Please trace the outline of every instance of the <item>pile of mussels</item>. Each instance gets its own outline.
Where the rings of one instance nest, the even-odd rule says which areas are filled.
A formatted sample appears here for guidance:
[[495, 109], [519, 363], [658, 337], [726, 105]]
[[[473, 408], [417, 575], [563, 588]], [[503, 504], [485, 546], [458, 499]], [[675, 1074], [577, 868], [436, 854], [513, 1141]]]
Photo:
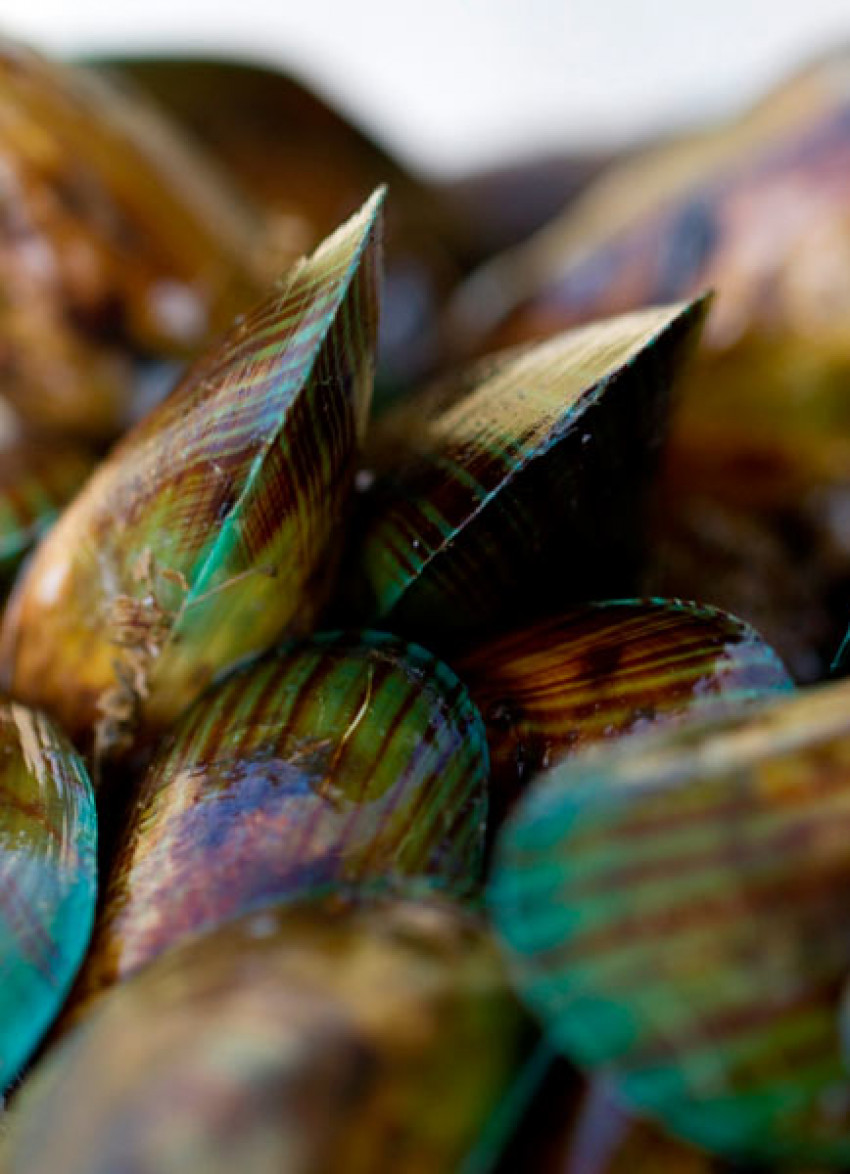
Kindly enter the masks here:
[[850, 60], [820, 61], [732, 124], [624, 154], [528, 165], [442, 187], [419, 181], [321, 100], [272, 70], [213, 61], [111, 61], [73, 68], [7, 43], [0, 46], [0, 659], [0, 1171], [4, 1174], [716, 1174], [728, 1170], [850, 1170], [850, 682], [841, 683], [850, 606]]

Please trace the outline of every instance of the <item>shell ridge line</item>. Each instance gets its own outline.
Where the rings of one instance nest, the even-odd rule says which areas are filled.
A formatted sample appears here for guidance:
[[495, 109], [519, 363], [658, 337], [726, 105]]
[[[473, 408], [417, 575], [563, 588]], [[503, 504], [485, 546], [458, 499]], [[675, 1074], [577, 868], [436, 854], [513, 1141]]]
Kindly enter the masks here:
[[[225, 552], [230, 552], [238, 545], [239, 537], [234, 519], [239, 518], [244, 502], [250, 498], [271, 450], [276, 443], [289, 412], [290, 404], [285, 409], [278, 426], [266, 440], [253, 461], [238, 497], [232, 505], [222, 525], [217, 539], [208, 553], [192, 585], [181, 601], [162, 651], [173, 643], [175, 633], [189, 608], [204, 596], [203, 587]], [[386, 187], [382, 186], [375, 191], [366, 204], [352, 219], [362, 223], [361, 239], [353, 253], [336, 296], [324, 312], [325, 329], [318, 331], [309, 353], [303, 361], [301, 387], [311, 379], [318, 356], [324, 343], [328, 324], [332, 323], [349, 290], [360, 261], [373, 237], [378, 214], [385, 198]], [[307, 261], [303, 257], [288, 272], [286, 285], [281, 295], [284, 301]], [[338, 231], [351, 227], [351, 220]], [[333, 240], [335, 233], [325, 244]]]
[[[714, 297], [713, 291], [707, 291], [690, 300], [671, 303], [670, 309], [675, 311], [668, 321], [656, 327], [640, 346], [622, 361], [619, 367], [607, 373], [585, 391], [562, 420], [558, 422], [533, 456], [543, 456], [556, 444], [568, 435], [575, 423], [574, 417], [580, 404], [583, 409], [596, 406], [606, 390], [627, 376], [647, 352], [663, 339], [668, 332], [677, 326], [690, 320], [695, 329], [701, 329]], [[637, 311], [633, 314], [621, 315], [625, 318], [638, 316], [642, 311]], [[659, 597], [658, 602], [668, 602]]]
[[[519, 465], [513, 464], [494, 488], [488, 492], [466, 516], [448, 537], [435, 549], [430, 551], [419, 567], [417, 575], [421, 575], [436, 559], [452, 550], [454, 545], [468, 527], [484, 512], [494, 499], [534, 462], [544, 457], [575, 428], [579, 405], [582, 413], [588, 408], [596, 405], [609, 386], [620, 379], [638, 360], [644, 353], [661, 339], [676, 325], [700, 311], [704, 301], [698, 300], [690, 303], [678, 303], [676, 313], [666, 322], [658, 326], [642, 343], [636, 352], [623, 362], [619, 368], [602, 376], [585, 389], [567, 411], [565, 418], [554, 423], [549, 431]], [[408, 590], [409, 584], [404, 584], [396, 589], [385, 615], [389, 615]], [[529, 351], [535, 349], [533, 345], [514, 356], [514, 360], [526, 357]]]

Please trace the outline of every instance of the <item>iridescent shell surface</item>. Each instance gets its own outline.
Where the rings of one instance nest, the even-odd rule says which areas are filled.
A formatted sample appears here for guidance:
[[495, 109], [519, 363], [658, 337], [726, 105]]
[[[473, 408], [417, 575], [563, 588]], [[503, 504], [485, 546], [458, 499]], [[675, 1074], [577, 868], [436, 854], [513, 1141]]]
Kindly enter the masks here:
[[97, 830], [93, 793], [82, 761], [49, 720], [14, 703], [2, 702], [0, 706], [0, 1095], [16, 1077], [60, 1009], [87, 946], [93, 920], [96, 895], [96, 850]]
[[492, 766], [491, 800], [500, 816], [534, 775], [591, 745], [675, 724], [716, 706], [738, 707], [774, 691], [790, 689], [793, 683], [778, 657], [748, 624], [715, 609], [678, 601], [634, 600], [587, 605], [553, 616], [480, 645], [458, 660], [455, 666], [485, 719]]
[[197, 362], [174, 392], [120, 442], [38, 549], [16, 589], [1, 632], [5, 682], [15, 695], [54, 713], [77, 742], [108, 754], [130, 745], [137, 731], [166, 727], [222, 672], [287, 636], [310, 630], [327, 596], [371, 394], [376, 323], [381, 193], [307, 260], [295, 266], [281, 286]]
[[128, 983], [112, 991], [95, 1014], [49, 1056], [22, 1093], [10, 1118], [4, 1158], [6, 1174], [92, 1174], [120, 1169], [123, 1174], [282, 1174], [342, 1171], [351, 1174], [455, 1174], [510, 1081], [520, 1054], [521, 1014], [508, 992], [491, 938], [473, 916], [443, 902], [382, 902], [264, 910], [168, 952]]
[[4, 225], [0, 263], [3, 303], [0, 312], [0, 382], [3, 396], [30, 422], [42, 428], [99, 437], [114, 435], [132, 411], [136, 359], [143, 355], [192, 354], [257, 297], [270, 260], [258, 250], [259, 226], [213, 166], [137, 96], [114, 87], [82, 69], [51, 62], [9, 41], [0, 43], [0, 155]]
[[850, 687], [842, 683], [792, 696], [747, 713], [632, 742], [618, 752], [589, 754], [542, 777], [505, 827], [494, 875], [490, 907], [507, 944], [521, 989], [545, 1022], [551, 1038], [580, 1064], [605, 1074], [629, 1105], [658, 1117], [673, 1131], [713, 1151], [742, 1159], [846, 1166], [850, 1158], [850, 1078], [840, 1050], [839, 1001], [850, 963], [846, 897], [850, 876]]
[[124, 841], [116, 853], [91, 953], [80, 983], [83, 998], [134, 971], [176, 941], [267, 901], [414, 876], [469, 893], [481, 879], [487, 806], [488, 758], [484, 727], [460, 680], [428, 652], [385, 635], [323, 636], [234, 674], [206, 695], [186, 715], [152, 763], [131, 806]]
[[510, 616], [512, 621], [554, 599], [563, 604], [577, 599], [629, 594], [640, 557], [647, 487], [664, 432], [671, 379], [699, 330], [706, 304], [692, 303], [636, 313], [567, 333], [537, 347], [492, 358], [405, 401], [378, 421], [366, 456], [378, 478], [356, 563], [363, 609], [369, 617], [428, 644]]

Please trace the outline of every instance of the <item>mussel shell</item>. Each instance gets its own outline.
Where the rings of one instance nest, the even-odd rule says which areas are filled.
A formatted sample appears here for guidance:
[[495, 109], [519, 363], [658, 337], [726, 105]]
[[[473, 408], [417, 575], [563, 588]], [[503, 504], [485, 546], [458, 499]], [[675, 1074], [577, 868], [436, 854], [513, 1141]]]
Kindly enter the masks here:
[[67, 503], [80, 488], [94, 466], [94, 457], [84, 449], [41, 438], [18, 436], [5, 441], [0, 440], [0, 584], [10, 580], [22, 559], [46, 532]]
[[116, 854], [92, 949], [80, 984], [83, 997], [130, 974], [179, 939], [271, 900], [296, 898], [308, 892], [417, 876], [468, 893], [480, 882], [487, 809], [488, 757], [484, 726], [456, 675], [424, 650], [374, 632], [361, 637], [329, 635], [280, 653], [234, 675], [200, 699], [179, 724], [152, 763], [131, 806], [124, 841]]
[[713, 1151], [740, 1159], [847, 1165], [850, 1082], [840, 1051], [839, 997], [850, 963], [845, 900], [850, 871], [850, 688], [843, 684], [809, 691], [744, 714], [632, 742], [617, 752], [589, 754], [544, 776], [517, 808], [499, 844], [491, 896], [492, 913], [508, 945], [520, 987], [545, 1021], [552, 1039], [582, 1065], [605, 1072], [628, 1104], [660, 1118], [672, 1131]]
[[167, 727], [217, 675], [287, 636], [310, 630], [325, 600], [371, 396], [376, 317], [381, 194], [377, 195], [201, 359], [168, 398], [125, 437], [75, 499], [33, 557], [4, 618], [2, 654], [6, 681], [14, 694], [54, 713], [76, 741], [101, 753], [115, 753], [131, 744], [137, 732]]
[[0, 155], [3, 173], [4, 228], [0, 272], [4, 296], [0, 315], [2, 394], [27, 421], [42, 428], [97, 437], [111, 437], [131, 416], [136, 356], [193, 353], [257, 297], [263, 280], [272, 276], [259, 245], [260, 225], [211, 164], [137, 95], [120, 90], [82, 69], [51, 62], [6, 40], [0, 44]]
[[0, 1009], [0, 1094], [16, 1077], [60, 1009], [87, 946], [94, 916], [96, 893], [96, 818], [92, 790], [81, 760], [49, 720], [14, 703], [2, 702], [0, 706]]
[[678, 601], [636, 600], [593, 604], [563, 612], [480, 645], [454, 664], [485, 719], [491, 758], [491, 822], [499, 819], [534, 775], [595, 743], [608, 742], [658, 727], [674, 725], [721, 704], [733, 709], [772, 692], [792, 688], [792, 681], [778, 657], [749, 625], [716, 609]]
[[509, 1082], [520, 1053], [522, 1018], [507, 990], [496, 952], [480, 921], [447, 903], [380, 902], [264, 910], [168, 952], [126, 985], [113, 990], [95, 1014], [52, 1053], [24, 1089], [8, 1122], [5, 1174], [64, 1174], [231, 1173], [271, 1174], [345, 1170], [346, 1174], [455, 1174]]
[[510, 616], [513, 623], [555, 599], [559, 605], [585, 598], [630, 595], [640, 557], [647, 487], [663, 435], [672, 377], [698, 332], [705, 309], [701, 302], [641, 312], [567, 333], [537, 347], [491, 358], [407, 400], [377, 422], [366, 458], [378, 477], [353, 571], [365, 616], [432, 646]]

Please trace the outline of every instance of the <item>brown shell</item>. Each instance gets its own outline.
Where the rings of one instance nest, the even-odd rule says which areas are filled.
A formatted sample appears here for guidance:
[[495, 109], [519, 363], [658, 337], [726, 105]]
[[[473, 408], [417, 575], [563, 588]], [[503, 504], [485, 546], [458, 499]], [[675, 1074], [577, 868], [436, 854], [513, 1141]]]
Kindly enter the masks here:
[[255, 297], [270, 260], [259, 251], [259, 225], [212, 165], [137, 96], [117, 89], [82, 69], [54, 63], [5, 40], [0, 43], [0, 285], [0, 379], [3, 395], [25, 419], [41, 427], [97, 437], [112, 436], [132, 413], [136, 357], [191, 354]]
[[486, 722], [491, 759], [491, 833], [526, 786], [542, 771], [589, 747], [680, 723], [719, 706], [740, 707], [793, 685], [779, 658], [750, 626], [719, 610], [675, 600], [626, 600], [587, 605], [559, 613], [481, 644], [455, 661], [455, 668], [468, 687]]

